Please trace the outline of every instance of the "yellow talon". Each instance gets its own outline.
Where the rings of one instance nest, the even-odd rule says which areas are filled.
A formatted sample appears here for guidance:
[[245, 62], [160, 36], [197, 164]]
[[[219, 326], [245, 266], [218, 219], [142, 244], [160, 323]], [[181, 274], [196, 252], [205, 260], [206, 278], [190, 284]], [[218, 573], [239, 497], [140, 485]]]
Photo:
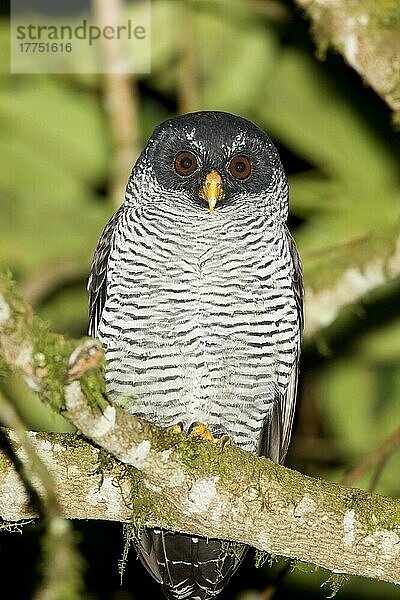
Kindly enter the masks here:
[[221, 448], [221, 451], [227, 446], [231, 445], [231, 441], [232, 441], [230, 436], [226, 434], [225, 434], [218, 438], [214, 438], [214, 443], [218, 444]]
[[168, 431], [175, 434], [179, 434], [183, 432], [183, 423], [181, 422], [178, 423], [173, 425], [169, 427], [168, 426]]
[[231, 444], [231, 439], [229, 435], [225, 434], [218, 438], [213, 436], [213, 435], [208, 429], [206, 425], [200, 422], [194, 422], [189, 428], [188, 434], [193, 436], [210, 441], [219, 446], [223, 450], [226, 446]]
[[204, 424], [200, 422], [194, 422], [189, 428], [188, 432], [189, 434], [190, 435], [211, 441], [214, 441], [214, 437], [208, 429], [205, 424]]
[[101, 362], [104, 355], [100, 342], [97, 340], [90, 339], [79, 345], [72, 353], [69, 358], [69, 368], [67, 378], [68, 382], [78, 380], [89, 370], [98, 366]]

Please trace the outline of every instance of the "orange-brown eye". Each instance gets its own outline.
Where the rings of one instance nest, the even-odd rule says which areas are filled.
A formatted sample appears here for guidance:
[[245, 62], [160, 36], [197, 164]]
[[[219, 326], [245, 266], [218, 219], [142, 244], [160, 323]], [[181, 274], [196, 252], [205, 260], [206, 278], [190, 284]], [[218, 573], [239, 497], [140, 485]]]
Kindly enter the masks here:
[[251, 163], [248, 157], [243, 155], [238, 155], [233, 158], [230, 163], [229, 166], [230, 173], [237, 179], [243, 180], [249, 177], [252, 168]]
[[174, 166], [175, 170], [178, 174], [182, 176], [186, 176], [190, 175], [197, 169], [198, 165], [196, 157], [192, 152], [186, 151], [182, 151], [177, 153], [174, 160]]

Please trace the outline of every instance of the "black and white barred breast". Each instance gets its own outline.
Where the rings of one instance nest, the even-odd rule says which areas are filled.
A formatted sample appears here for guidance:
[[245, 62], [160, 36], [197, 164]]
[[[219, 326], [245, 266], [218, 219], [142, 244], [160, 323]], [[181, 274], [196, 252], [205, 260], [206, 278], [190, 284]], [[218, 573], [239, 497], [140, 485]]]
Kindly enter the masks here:
[[283, 225], [259, 216], [220, 210], [219, 214], [207, 220], [197, 213], [186, 210], [184, 216], [176, 203], [168, 203], [165, 210], [159, 207], [129, 208], [120, 213], [115, 229], [107, 270], [107, 295], [97, 333], [106, 350], [108, 388], [115, 402], [132, 412], [161, 426], [182, 422], [186, 428], [194, 421], [204, 422], [215, 435], [227, 433], [237, 446], [256, 452], [266, 413], [272, 410], [280, 395], [285, 395], [296, 360], [294, 349], [299, 333], [296, 299], [291, 284], [294, 269], [290, 249], [290, 241]]

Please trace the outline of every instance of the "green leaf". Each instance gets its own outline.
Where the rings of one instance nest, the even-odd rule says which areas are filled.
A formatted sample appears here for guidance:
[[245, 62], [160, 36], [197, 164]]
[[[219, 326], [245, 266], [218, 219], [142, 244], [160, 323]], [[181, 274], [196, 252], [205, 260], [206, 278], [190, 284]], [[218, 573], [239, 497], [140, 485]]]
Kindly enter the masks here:
[[390, 187], [397, 183], [398, 167], [396, 157], [340, 91], [333, 81], [327, 77], [321, 65], [301, 51], [286, 46], [282, 53], [266, 90], [266, 101], [257, 108], [260, 118], [274, 135], [299, 155], [318, 168], [325, 176], [344, 181], [349, 188], [358, 188], [360, 196], [373, 188], [378, 191], [384, 186]]

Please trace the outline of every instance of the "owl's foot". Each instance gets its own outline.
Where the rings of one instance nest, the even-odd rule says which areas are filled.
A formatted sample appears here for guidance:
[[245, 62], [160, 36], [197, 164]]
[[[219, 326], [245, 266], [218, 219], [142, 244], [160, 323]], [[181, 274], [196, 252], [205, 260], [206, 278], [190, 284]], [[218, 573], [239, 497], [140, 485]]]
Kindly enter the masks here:
[[102, 348], [100, 344], [97, 340], [87, 340], [78, 346], [72, 353], [69, 358], [69, 368], [67, 378], [68, 382], [71, 382], [75, 380], [79, 380], [87, 371], [98, 366], [101, 362], [104, 356]]
[[167, 432], [168, 431], [175, 434], [183, 433], [184, 429], [182, 421], [177, 423], [167, 428]]
[[197, 437], [210, 441], [219, 446], [223, 450], [226, 446], [231, 444], [231, 438], [229, 435], [225, 434], [219, 437], [214, 437], [212, 433], [208, 429], [206, 425], [200, 422], [193, 422], [189, 428], [188, 434]]

